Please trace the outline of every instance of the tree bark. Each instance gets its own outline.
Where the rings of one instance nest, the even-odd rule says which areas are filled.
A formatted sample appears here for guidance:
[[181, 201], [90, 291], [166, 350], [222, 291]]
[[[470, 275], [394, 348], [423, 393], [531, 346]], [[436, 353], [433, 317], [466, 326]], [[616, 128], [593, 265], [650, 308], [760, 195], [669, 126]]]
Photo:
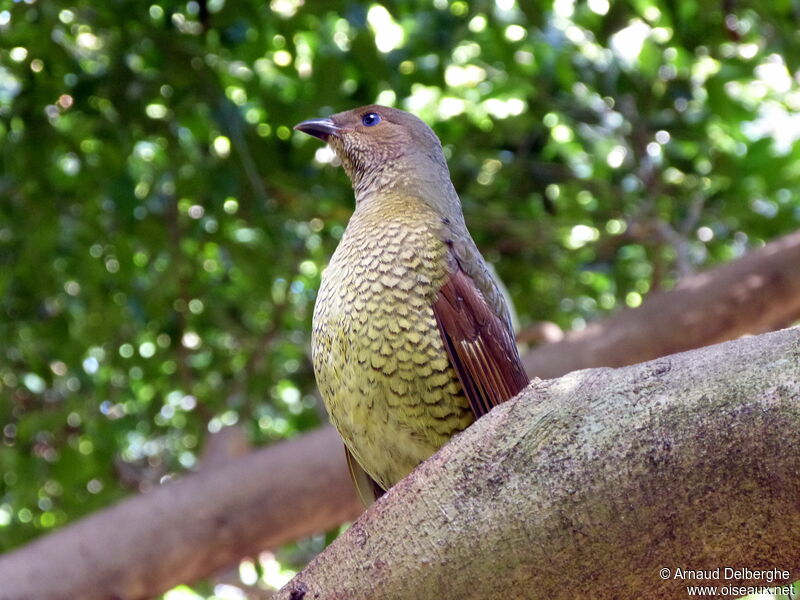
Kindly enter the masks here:
[[608, 318], [589, 324], [585, 329], [568, 333], [562, 341], [540, 346], [524, 354], [523, 363], [530, 377], [555, 378], [576, 369], [603, 366], [618, 367], [736, 338], [742, 335], [760, 333], [787, 326], [800, 318], [800, 231], [773, 241], [735, 260], [708, 271], [685, 278], [671, 291], [649, 295], [639, 308], [621, 310]]
[[580, 370], [557, 380], [535, 381], [515, 399], [494, 409], [394, 487], [280, 592], [277, 600], [352, 600], [382, 598], [424, 600], [571, 598], [587, 595], [601, 599], [686, 598], [686, 585], [768, 585], [762, 577], [711, 575], [690, 582], [679, 578], [675, 569], [777, 569], [784, 571], [772, 585], [788, 585], [800, 576], [800, 351], [800, 327], [678, 354], [628, 368]]
[[128, 499], [42, 538], [0, 558], [0, 600], [91, 600], [151, 598], [180, 583], [195, 581], [246, 556], [337, 526], [363, 511], [350, 482], [338, 433], [328, 427], [195, 473], [141, 495]]

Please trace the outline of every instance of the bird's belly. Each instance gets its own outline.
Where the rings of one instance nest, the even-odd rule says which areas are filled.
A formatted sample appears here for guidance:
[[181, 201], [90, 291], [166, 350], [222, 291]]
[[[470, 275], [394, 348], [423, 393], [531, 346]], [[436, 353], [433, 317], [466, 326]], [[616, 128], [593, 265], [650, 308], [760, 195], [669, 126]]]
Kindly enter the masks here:
[[312, 346], [315, 372], [320, 391], [331, 419], [351, 452], [367, 473], [384, 488], [390, 487], [433, 453], [455, 433], [467, 427], [474, 418], [443, 344], [433, 312], [430, 299], [436, 274], [417, 261], [396, 261], [388, 266], [376, 264], [364, 256], [362, 261], [345, 269], [333, 261], [325, 275], [315, 308]]

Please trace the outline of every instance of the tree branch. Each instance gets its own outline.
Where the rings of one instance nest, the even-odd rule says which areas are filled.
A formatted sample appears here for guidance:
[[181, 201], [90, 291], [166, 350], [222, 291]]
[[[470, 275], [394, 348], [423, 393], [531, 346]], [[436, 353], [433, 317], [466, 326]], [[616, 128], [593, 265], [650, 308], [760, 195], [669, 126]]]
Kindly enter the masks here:
[[332, 427], [328, 427], [182, 478], [150, 493], [133, 497], [0, 557], [0, 600], [93, 600], [150, 598], [180, 583], [197, 580], [241, 558], [331, 528], [358, 515], [362, 509], [349, 480], [340, 439]]
[[[178, 583], [192, 582], [247, 555], [332, 528], [362, 512], [348, 478], [340, 440], [331, 428], [268, 447], [217, 469], [212, 467], [106, 509], [0, 558], [0, 600], [80, 598], [136, 598], [163, 592]], [[651, 297], [638, 309], [627, 310], [567, 336], [564, 341], [539, 347], [523, 356], [531, 375], [547, 376], [598, 364], [621, 365], [779, 325], [800, 317], [800, 231], [773, 242], [737, 260], [684, 281], [675, 291]]]
[[[686, 581], [674, 578], [675, 569], [774, 568], [788, 571], [776, 584], [789, 584], [800, 575], [797, 559], [800, 527], [800, 327], [671, 356], [627, 368], [583, 370], [555, 380], [534, 382], [515, 399], [494, 409], [394, 487], [276, 596], [277, 600], [315, 600], [391, 598], [397, 600], [515, 598], [574, 598], [578, 587], [598, 599], [686, 598]], [[730, 585], [770, 585], [765, 579], [734, 577], [723, 582]], [[665, 581], [659, 572], [664, 567], [671, 570]]]
[[735, 260], [708, 271], [685, 278], [671, 291], [649, 295], [639, 308], [621, 310], [610, 317], [590, 324], [583, 330], [570, 332], [559, 342], [540, 346], [524, 354], [523, 362], [529, 375], [544, 378], [556, 377], [577, 369], [602, 366], [617, 367], [728, 340], [747, 334], [762, 333], [800, 318], [800, 230], [774, 241]]

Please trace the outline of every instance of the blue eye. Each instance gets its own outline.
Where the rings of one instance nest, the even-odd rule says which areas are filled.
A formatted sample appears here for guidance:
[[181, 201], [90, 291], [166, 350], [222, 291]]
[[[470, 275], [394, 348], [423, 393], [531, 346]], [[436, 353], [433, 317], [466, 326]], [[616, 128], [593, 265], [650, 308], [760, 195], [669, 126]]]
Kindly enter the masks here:
[[367, 127], [374, 126], [381, 122], [381, 118], [379, 114], [372, 112], [364, 115], [361, 120], [363, 125]]

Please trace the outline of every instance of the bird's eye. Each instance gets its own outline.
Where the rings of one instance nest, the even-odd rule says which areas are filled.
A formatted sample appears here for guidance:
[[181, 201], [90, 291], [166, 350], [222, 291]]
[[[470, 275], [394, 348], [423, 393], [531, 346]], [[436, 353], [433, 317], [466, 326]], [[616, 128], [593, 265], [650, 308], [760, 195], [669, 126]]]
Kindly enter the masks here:
[[372, 112], [364, 115], [361, 120], [363, 125], [367, 127], [375, 126], [382, 121], [380, 115], [374, 112]]

